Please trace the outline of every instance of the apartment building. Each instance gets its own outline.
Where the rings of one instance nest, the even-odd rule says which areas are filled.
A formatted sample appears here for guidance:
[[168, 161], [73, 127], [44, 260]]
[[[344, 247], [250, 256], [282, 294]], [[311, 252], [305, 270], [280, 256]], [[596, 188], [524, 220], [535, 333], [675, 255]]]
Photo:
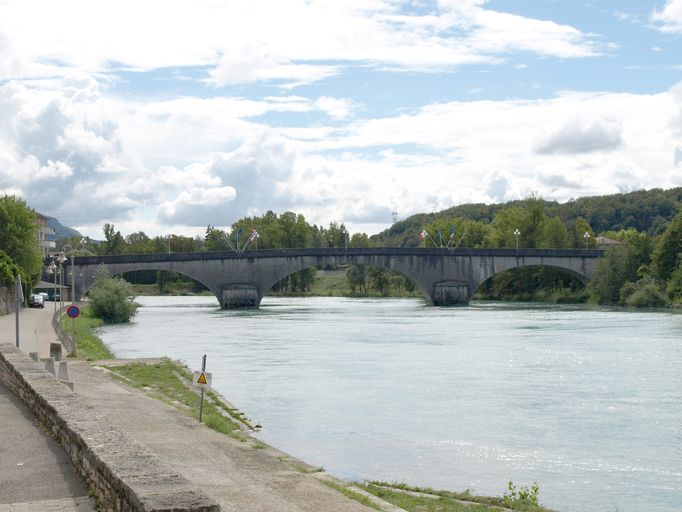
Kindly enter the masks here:
[[43, 254], [47, 255], [54, 252], [56, 247], [56, 243], [48, 238], [55, 233], [53, 229], [48, 226], [48, 218], [36, 211], [36, 218], [38, 226], [38, 241], [39, 247]]

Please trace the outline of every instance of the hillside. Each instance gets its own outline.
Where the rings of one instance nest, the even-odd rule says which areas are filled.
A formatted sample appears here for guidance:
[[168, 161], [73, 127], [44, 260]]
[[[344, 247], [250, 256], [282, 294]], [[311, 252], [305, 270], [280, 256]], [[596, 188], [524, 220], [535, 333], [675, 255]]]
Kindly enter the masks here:
[[[655, 235], [681, 210], [682, 200], [682, 187], [666, 190], [656, 189], [609, 195], [584, 197], [562, 203], [554, 201], [544, 201], [545, 213], [549, 216], [559, 217], [565, 224], [581, 217], [586, 218], [595, 233], [632, 228], [650, 235]], [[424, 226], [438, 220], [445, 219], [462, 218], [485, 223], [491, 222], [498, 211], [511, 206], [519, 205], [522, 201], [512, 201], [507, 203], [497, 204], [464, 204], [438, 212], [416, 214], [394, 224], [388, 229], [371, 237], [373, 243], [384, 246], [407, 247], [419, 245], [418, 235]]]
[[56, 218], [52, 217], [47, 217], [48, 221], [48, 226], [55, 230], [55, 234], [49, 237], [52, 241], [57, 240], [61, 238], [68, 237], [82, 237], [81, 233], [74, 229], [67, 226], [62, 225]]

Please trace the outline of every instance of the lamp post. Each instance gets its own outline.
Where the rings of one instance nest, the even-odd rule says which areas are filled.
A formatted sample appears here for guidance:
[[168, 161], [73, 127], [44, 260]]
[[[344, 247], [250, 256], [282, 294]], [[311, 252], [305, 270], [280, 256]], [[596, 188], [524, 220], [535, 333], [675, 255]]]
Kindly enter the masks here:
[[58, 262], [59, 282], [60, 285], [59, 294], [60, 310], [63, 305], [63, 297], [62, 288], [64, 279], [63, 278], [63, 262], [67, 259], [62, 251], [57, 255], [56, 260]]
[[[74, 256], [74, 250], [72, 246], [67, 244], [62, 247], [62, 251], [60, 254], [60, 260], [62, 263], [67, 259], [65, 255], [66, 252], [71, 252], [70, 258], [71, 258], [70, 266], [71, 276], [70, 280], [71, 288], [71, 301], [72, 305], [75, 304], [75, 279]], [[61, 299], [61, 293], [60, 296]]]
[[57, 287], [56, 289], [57, 283], [57, 265], [55, 264], [56, 256], [48, 267], [47, 272], [48, 275], [53, 275], [54, 277], [53, 297], [52, 297], [54, 304], [54, 310], [56, 313], [56, 293]]
[[585, 249], [589, 248], [588, 247], [588, 244], [590, 239], [590, 235], [589, 232], [586, 231], [583, 236], [585, 243]]
[[516, 229], [515, 229], [513, 233], [516, 239], [516, 250], [518, 250], [519, 246], [519, 237], [521, 233], [518, 228]]

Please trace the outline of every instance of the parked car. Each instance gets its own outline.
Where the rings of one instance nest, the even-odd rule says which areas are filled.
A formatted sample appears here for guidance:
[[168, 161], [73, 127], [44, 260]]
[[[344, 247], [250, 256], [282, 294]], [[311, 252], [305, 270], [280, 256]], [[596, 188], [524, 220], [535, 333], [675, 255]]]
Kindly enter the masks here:
[[48, 293], [44, 292], [39, 292], [38, 295], [42, 296], [44, 302], [49, 300], [49, 296]]
[[29, 307], [38, 308], [44, 308], [44, 297], [39, 294], [31, 294], [29, 298]]

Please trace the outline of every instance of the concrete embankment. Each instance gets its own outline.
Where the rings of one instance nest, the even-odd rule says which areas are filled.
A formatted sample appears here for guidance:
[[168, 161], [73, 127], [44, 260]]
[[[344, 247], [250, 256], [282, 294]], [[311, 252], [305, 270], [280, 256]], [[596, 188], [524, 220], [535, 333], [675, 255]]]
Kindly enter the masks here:
[[67, 387], [55, 380], [52, 375], [14, 346], [3, 343], [0, 347], [0, 383], [11, 391], [30, 407], [37, 420], [48, 429], [62, 447], [77, 470], [81, 474], [107, 510], [117, 511], [178, 511], [215, 512], [221, 509], [216, 502], [178, 473], [170, 470], [153, 453], [112, 426], [108, 420]]

